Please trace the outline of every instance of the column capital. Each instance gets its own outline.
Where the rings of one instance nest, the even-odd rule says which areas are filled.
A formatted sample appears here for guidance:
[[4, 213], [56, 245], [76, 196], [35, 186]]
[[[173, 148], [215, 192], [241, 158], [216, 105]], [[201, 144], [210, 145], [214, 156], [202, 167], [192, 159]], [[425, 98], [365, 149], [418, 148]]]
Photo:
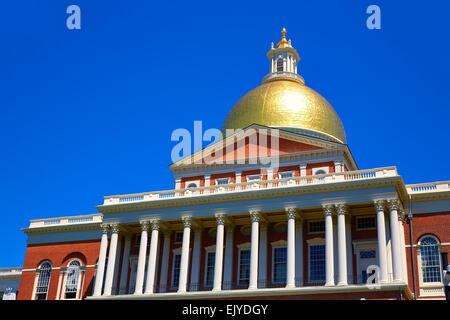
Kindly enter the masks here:
[[258, 210], [250, 210], [249, 212], [251, 219], [252, 222], [259, 222], [261, 218], [261, 212]]
[[160, 226], [160, 219], [152, 219], [148, 222], [150, 222], [152, 229], [153, 230], [159, 230]]
[[390, 210], [398, 210], [400, 207], [400, 203], [399, 199], [395, 198], [396, 199], [391, 199], [387, 200], [388, 205]]
[[322, 205], [324, 212], [325, 216], [332, 216], [334, 212], [334, 205], [330, 204], [324, 204], [326, 205]]
[[379, 200], [374, 200], [374, 205], [376, 209], [376, 211], [384, 211], [386, 204], [386, 200], [384, 199], [377, 199]]
[[141, 222], [140, 220], [141, 230], [143, 231], [147, 231], [150, 223], [148, 220], [142, 220]]
[[297, 211], [297, 209], [295, 208], [287, 208], [285, 209], [287, 216], [287, 218], [290, 219], [294, 219], [298, 216]]
[[184, 227], [186, 227], [190, 228], [192, 224], [192, 217], [190, 216], [185, 216], [181, 217]]
[[109, 225], [107, 224], [101, 224], [100, 227], [102, 231], [102, 234], [107, 234], [109, 231]]
[[226, 220], [226, 218], [224, 214], [220, 213], [216, 213], [215, 216], [217, 224], [218, 225], [224, 225], [224, 224]]
[[335, 207], [338, 215], [348, 215], [349, 212], [347, 204], [343, 203], [339, 204], [336, 204]]
[[115, 224], [110, 224], [109, 226], [110, 228], [112, 233], [118, 233], [120, 228], [118, 223], [113, 223]]

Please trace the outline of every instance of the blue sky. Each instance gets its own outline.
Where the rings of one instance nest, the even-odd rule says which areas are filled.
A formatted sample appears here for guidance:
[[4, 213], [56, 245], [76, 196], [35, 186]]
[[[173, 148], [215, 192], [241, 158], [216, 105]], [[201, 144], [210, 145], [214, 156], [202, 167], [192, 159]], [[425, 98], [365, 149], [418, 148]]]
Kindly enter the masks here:
[[[281, 29], [285, 27], [301, 58], [298, 68], [307, 85], [322, 94], [333, 106], [343, 121], [351, 151], [361, 169], [395, 165], [406, 183], [450, 180], [449, 149], [450, 54], [448, 14], [450, 7], [449, 1], [296, 1], [287, 3], [268, 1], [94, 1], [75, 0], [70, 1], [11, 1], [4, 3], [0, 12], [0, 109], [0, 201], [2, 205], [0, 231], [0, 267], [23, 266], [27, 236], [21, 231], [34, 219], [95, 213], [106, 195], [172, 189], [173, 175], [169, 169], [171, 150], [176, 143], [170, 140], [171, 132], [179, 127], [193, 131], [194, 120], [202, 120], [204, 128], [220, 128], [228, 112], [241, 96], [258, 85], [270, 68], [266, 55], [271, 42], [279, 42]], [[66, 7], [76, 3], [81, 9], [81, 30], [67, 30], [66, 25]], [[374, 3], [381, 8], [381, 30], [368, 30], [366, 8]]]

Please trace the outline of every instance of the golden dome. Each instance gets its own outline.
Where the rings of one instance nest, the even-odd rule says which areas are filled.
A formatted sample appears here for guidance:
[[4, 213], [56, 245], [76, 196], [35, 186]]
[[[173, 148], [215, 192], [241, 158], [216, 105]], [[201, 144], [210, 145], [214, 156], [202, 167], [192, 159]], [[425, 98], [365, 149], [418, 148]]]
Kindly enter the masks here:
[[291, 80], [286, 79], [278, 79], [266, 82], [246, 94], [236, 103], [227, 116], [222, 127], [222, 131], [225, 135], [226, 129], [242, 129], [254, 123], [265, 126], [298, 132], [307, 135], [345, 144], [346, 144], [346, 137], [343, 125], [338, 115], [328, 101], [319, 94], [298, 81]]

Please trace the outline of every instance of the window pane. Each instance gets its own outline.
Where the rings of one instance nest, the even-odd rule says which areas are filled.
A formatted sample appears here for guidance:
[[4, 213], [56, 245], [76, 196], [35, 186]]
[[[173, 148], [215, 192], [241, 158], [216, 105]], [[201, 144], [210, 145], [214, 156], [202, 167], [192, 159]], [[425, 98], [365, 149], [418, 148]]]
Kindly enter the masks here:
[[250, 266], [250, 250], [242, 250], [240, 251], [239, 262], [240, 260], [239, 269], [239, 277], [238, 281], [239, 285], [247, 285], [249, 284]]
[[174, 262], [172, 282], [172, 286], [174, 287], [178, 287], [179, 281], [180, 268], [181, 256], [180, 254], [176, 254], [175, 256], [174, 254]]
[[421, 253], [422, 270], [423, 282], [441, 282], [441, 268], [440, 264], [439, 251], [438, 247], [437, 242], [434, 238], [430, 237], [426, 237], [420, 241], [421, 247], [420, 249]]
[[214, 277], [215, 257], [215, 252], [207, 252], [207, 256], [206, 275], [206, 286], [213, 286], [214, 281]]
[[273, 265], [274, 271], [274, 280], [272, 280], [276, 283], [285, 283], [286, 281], [287, 265], [287, 250], [286, 246], [281, 248], [275, 248], [274, 251]]
[[314, 282], [318, 282], [325, 281], [325, 245], [312, 245], [309, 247], [310, 273], [310, 281]]

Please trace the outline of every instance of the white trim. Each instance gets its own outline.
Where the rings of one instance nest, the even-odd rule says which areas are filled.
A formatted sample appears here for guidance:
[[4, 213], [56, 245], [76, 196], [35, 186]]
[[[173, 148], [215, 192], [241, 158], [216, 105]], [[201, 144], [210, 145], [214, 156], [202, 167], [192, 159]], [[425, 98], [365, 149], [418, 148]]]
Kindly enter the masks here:
[[230, 178], [228, 177], [224, 178], [216, 178], [215, 181], [215, 185], [219, 185], [219, 180], [224, 181], [226, 180], [226, 184], [229, 184], [230, 182]]
[[[274, 262], [275, 254], [275, 250], [279, 248], [286, 248], [287, 251], [287, 241], [285, 240], [278, 240], [280, 241], [271, 242], [272, 248], [272, 262], [271, 260], [272, 265], [271, 272], [271, 282], [274, 284], [285, 284], [287, 283], [287, 279], [284, 281], [275, 281], [275, 260]], [[287, 255], [286, 257], [286, 269], [287, 267]], [[287, 276], [287, 271], [286, 274]]]
[[[443, 275], [441, 267], [442, 266], [441, 247], [440, 242], [438, 238], [432, 234], [425, 234], [420, 237], [417, 247], [416, 245], [417, 251], [417, 258], [419, 285], [419, 297], [428, 297], [445, 296], [444, 284], [443, 279]], [[440, 275], [440, 282], [423, 282], [422, 262], [421, 249], [421, 242], [425, 237], [430, 237], [436, 240], [436, 245], [438, 249], [439, 267], [441, 272]]]
[[[248, 283], [246, 284], [241, 284], [240, 281], [241, 281], [240, 277], [241, 259], [241, 252], [244, 251], [249, 251], [251, 254], [250, 242], [249, 242], [236, 246], [239, 248], [238, 253], [238, 259], [237, 278], [237, 285], [240, 286], [245, 286], [249, 284], [250, 282], [250, 276], [249, 274]], [[250, 267], [250, 255], [249, 257], [249, 269]], [[247, 246], [248, 244], [248, 248]]]
[[312, 175], [316, 175], [318, 171], [322, 171], [321, 170], [325, 172], [326, 173], [318, 173], [321, 174], [328, 174], [329, 172], [329, 166], [323, 166], [325, 167], [320, 167], [312, 168]]
[[216, 253], [216, 245], [212, 245], [204, 248], [206, 249], [205, 255], [204, 274], [203, 284], [205, 288], [212, 288], [214, 285], [214, 278], [215, 264], [215, 260], [214, 258], [213, 263], [212, 280], [211, 284], [208, 284], [207, 282], [208, 268], [208, 255], [211, 253]]
[[[261, 181], [262, 179], [262, 174], [254, 174], [252, 175], [248, 175], [246, 176], [246, 180], [247, 182], [256, 181]], [[250, 179], [252, 178], [256, 178], [254, 177], [258, 177], [258, 179]]]
[[376, 263], [374, 264], [378, 265], [378, 258], [379, 254], [378, 245], [378, 241], [376, 240], [365, 240], [361, 241], [355, 240], [353, 243], [354, 253], [356, 257], [356, 270], [357, 278], [356, 282], [358, 285], [359, 279], [359, 278], [362, 274], [363, 269], [362, 269], [361, 265], [362, 263], [360, 257], [360, 252], [363, 251], [370, 251], [374, 250], [376, 255], [374, 259], [375, 259]]

